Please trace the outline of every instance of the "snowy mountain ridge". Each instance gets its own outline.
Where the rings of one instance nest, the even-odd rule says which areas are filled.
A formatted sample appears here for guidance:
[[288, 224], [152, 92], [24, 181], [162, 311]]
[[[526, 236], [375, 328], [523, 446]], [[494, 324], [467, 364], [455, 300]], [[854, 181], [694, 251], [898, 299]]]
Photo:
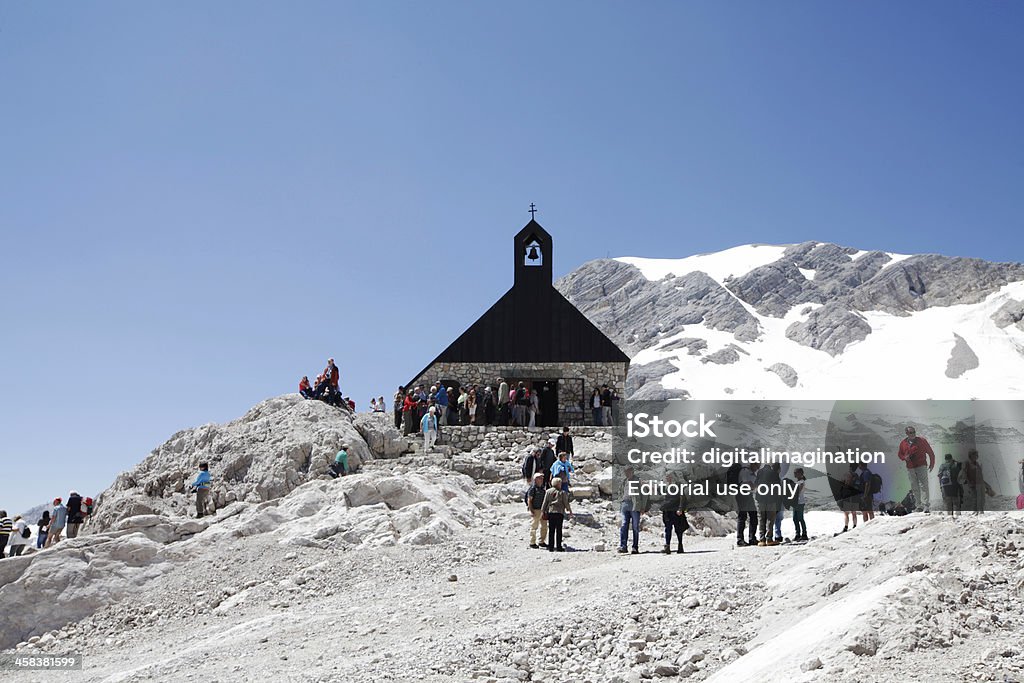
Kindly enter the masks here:
[[678, 259], [626, 257], [591, 261], [559, 280], [556, 287], [633, 357], [627, 391], [635, 398], [885, 399], [1011, 399], [1024, 395], [1024, 265], [936, 255], [911, 255], [862, 250], [826, 243], [810, 242], [791, 245], [752, 244]]

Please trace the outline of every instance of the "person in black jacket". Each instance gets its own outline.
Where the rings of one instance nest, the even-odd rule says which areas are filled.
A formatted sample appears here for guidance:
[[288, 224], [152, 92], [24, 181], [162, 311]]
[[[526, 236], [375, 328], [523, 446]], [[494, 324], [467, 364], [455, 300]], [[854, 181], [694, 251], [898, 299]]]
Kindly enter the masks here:
[[555, 448], [556, 452], [560, 453], [564, 452], [568, 454], [571, 460], [574, 453], [573, 442], [568, 426], [562, 428], [562, 434], [558, 437]]
[[555, 440], [549, 440], [542, 451], [542, 455], [545, 477], [545, 484], [549, 487], [551, 484], [551, 469], [557, 459], [553, 446], [555, 445]]
[[[663, 554], [671, 554], [671, 543], [673, 531], [677, 538], [677, 554], [684, 553], [682, 538], [684, 532], [689, 526], [685, 516], [685, 509], [686, 503], [684, 498], [680, 493], [677, 486], [666, 495], [661, 504], [662, 517], [665, 528], [665, 544]], [[676, 479], [673, 474], [667, 474], [664, 479], [665, 484], [672, 487]]]
[[[528, 512], [532, 514], [529, 548], [536, 549], [547, 545], [545, 540], [548, 534], [548, 523], [543, 514], [542, 508], [546, 491], [545, 478], [543, 473], [537, 472], [534, 476], [532, 484], [525, 494], [525, 502]], [[539, 526], [540, 532], [540, 544], [537, 543], [537, 532]]]
[[84, 520], [82, 508], [82, 498], [77, 491], [71, 491], [68, 498], [67, 503], [68, 522], [67, 525], [67, 538], [71, 539], [77, 537], [79, 529]]
[[543, 474], [548, 470], [544, 466], [544, 461], [541, 448], [535, 447], [529, 455], [524, 459], [522, 467], [522, 475], [527, 484], [533, 481], [536, 474]]

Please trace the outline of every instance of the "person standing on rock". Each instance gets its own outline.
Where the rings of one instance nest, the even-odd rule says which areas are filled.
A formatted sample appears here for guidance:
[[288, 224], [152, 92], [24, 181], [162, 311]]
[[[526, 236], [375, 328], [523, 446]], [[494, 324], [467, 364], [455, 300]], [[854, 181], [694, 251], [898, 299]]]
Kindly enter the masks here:
[[441, 425], [448, 425], [448, 416], [449, 396], [447, 388], [442, 384], [435, 389], [432, 387], [437, 408], [440, 413], [437, 417]]
[[[618, 551], [621, 555], [627, 553], [627, 543], [629, 539], [629, 530], [632, 526], [632, 554], [639, 554], [639, 536], [641, 516], [649, 510], [649, 497], [639, 492], [638, 487], [640, 482], [634, 477], [634, 472], [632, 468], [626, 468], [624, 472], [620, 510], [622, 521], [620, 528], [620, 541]], [[635, 492], [631, 493], [631, 487]]]
[[952, 454], [948, 453], [944, 455], [944, 461], [939, 467], [937, 475], [945, 511], [948, 516], [959, 516], [961, 512], [961, 502], [960, 497], [961, 487], [958, 481], [961, 468], [960, 463], [954, 459]]
[[862, 493], [860, 489], [860, 479], [857, 473], [857, 465], [851, 463], [845, 476], [840, 485], [840, 504], [844, 517], [844, 527], [842, 531], [846, 532], [851, 528], [850, 520], [852, 516], [852, 528], [855, 529], [857, 525], [857, 514], [860, 508]]
[[546, 443], [542, 450], [542, 457], [544, 470], [546, 478], [546, 483], [550, 488], [551, 484], [552, 474], [552, 469], [557, 460], [554, 449], [553, 448], [555, 444], [554, 440], [549, 439]]
[[497, 425], [507, 425], [509, 421], [509, 384], [502, 378], [498, 378], [499, 385], [497, 399]]
[[552, 482], [552, 487], [546, 490], [542, 505], [542, 515], [546, 515], [548, 519], [548, 551], [564, 552], [562, 541], [564, 516], [572, 514], [570, 503], [569, 494], [561, 489], [562, 482], [556, 477]]
[[677, 554], [684, 554], [683, 541], [683, 534], [689, 525], [686, 519], [685, 511], [686, 503], [677, 486], [673, 486], [676, 478], [670, 473], [665, 476], [664, 481], [669, 488], [669, 492], [662, 501], [661, 506], [662, 518], [665, 529], [665, 544], [662, 553], [671, 554], [671, 545], [673, 532], [677, 539]]
[[[756, 461], [744, 466], [740, 466], [735, 475], [736, 481], [727, 483], [737, 483], [750, 493], [738, 493], [734, 496], [737, 507], [737, 547], [757, 546], [758, 515], [753, 492], [756, 486], [756, 473], [760, 466]], [[744, 541], [744, 533], [746, 527], [748, 541]]]
[[778, 506], [778, 495], [775, 488], [781, 486], [781, 480], [776, 465], [761, 466], [756, 473], [756, 487], [755, 499], [758, 513], [758, 530], [759, 534], [758, 547], [779, 545], [779, 540], [773, 539], [772, 535], [774, 523]]
[[601, 395], [598, 388], [594, 388], [590, 400], [592, 412], [592, 417], [594, 426], [603, 426], [603, 422], [602, 417], [603, 413], [601, 405]]
[[527, 425], [527, 416], [529, 401], [528, 392], [523, 381], [519, 381], [512, 399], [513, 407], [513, 425], [523, 427]]
[[548, 521], [543, 512], [543, 505], [547, 489], [544, 482], [544, 473], [538, 472], [533, 476], [532, 485], [526, 490], [525, 499], [527, 510], [532, 515], [530, 534], [529, 548], [538, 549], [537, 536], [537, 530], [540, 529], [540, 547], [547, 547]]
[[481, 409], [483, 409], [482, 424], [488, 426], [496, 423], [496, 412], [497, 412], [493, 388], [486, 386], [483, 393]]
[[528, 390], [528, 404], [527, 408], [528, 412], [528, 427], [532, 429], [536, 427], [536, 419], [540, 412], [539, 400], [537, 392], [534, 388], [533, 390]]
[[44, 510], [40, 518], [37, 523], [37, 529], [36, 548], [41, 550], [44, 546], [48, 536], [50, 523], [51, 519], [49, 510]]
[[860, 509], [864, 523], [874, 518], [874, 509], [873, 474], [866, 462], [860, 463], [858, 476], [861, 492]]
[[406, 395], [403, 401], [402, 414], [404, 425], [403, 434], [408, 436], [415, 431], [414, 425], [416, 418], [416, 412], [418, 403], [416, 399], [413, 391], [409, 391]]
[[562, 427], [562, 434], [557, 438], [555, 447], [557, 452], [564, 452], [568, 454], [570, 461], [574, 455], [574, 449], [573, 440], [568, 426]]
[[76, 538], [81, 525], [84, 520], [82, 508], [83, 501], [81, 495], [76, 491], [70, 491], [67, 503], [67, 511], [68, 515], [67, 524], [67, 537], [70, 539]]
[[928, 472], [933, 471], [935, 464], [935, 454], [927, 440], [916, 435], [916, 430], [912, 425], [905, 428], [906, 438], [899, 443], [898, 458], [905, 463], [910, 480], [910, 487], [918, 507], [915, 511], [930, 513]]
[[524, 479], [528, 484], [532, 483], [537, 475], [540, 475], [546, 482], [548, 478], [547, 469], [544, 465], [543, 453], [541, 447], [534, 447], [524, 460], [522, 467], [522, 475]]
[[436, 415], [436, 406], [431, 406], [421, 422], [421, 428], [424, 438], [424, 453], [428, 453], [432, 450], [437, 437], [438, 429], [438, 425]]
[[794, 537], [794, 541], [808, 541], [806, 524], [804, 516], [804, 512], [806, 505], [806, 478], [803, 468], [796, 468], [794, 471], [796, 489], [793, 495], [793, 502], [792, 506], [793, 514], [793, 521], [795, 529]]
[[13, 521], [9, 518], [6, 510], [0, 510], [0, 558], [5, 557], [5, 550], [8, 543], [8, 540], [13, 530]]
[[61, 536], [67, 523], [67, 510], [60, 497], [53, 500], [53, 510], [51, 516], [51, 521], [49, 527], [49, 531], [45, 546], [47, 548], [51, 547], [61, 540]]
[[979, 459], [979, 453], [975, 450], [969, 450], [968, 459], [960, 475], [964, 488], [964, 500], [965, 506], [977, 515], [985, 511], [985, 495], [994, 496], [994, 491], [984, 479], [982, 466]]
[[402, 429], [402, 419], [403, 405], [405, 401], [406, 393], [404, 387], [399, 386], [393, 398], [393, 405], [395, 429], [400, 430]]
[[555, 463], [551, 466], [550, 470], [553, 482], [556, 478], [561, 481], [562, 490], [568, 492], [570, 485], [570, 476], [574, 471], [573, 465], [568, 460], [568, 454], [564, 452], [558, 453], [558, 458]]
[[31, 531], [28, 525], [23, 519], [20, 514], [13, 519], [13, 528], [10, 539], [10, 551], [9, 556], [13, 558], [21, 555], [28, 543], [31, 536]]
[[607, 427], [609, 426], [613, 426], [612, 419], [612, 397], [610, 389], [607, 384], [602, 385], [600, 399], [602, 414], [602, 425]]
[[470, 425], [479, 425], [477, 407], [477, 391], [475, 387], [471, 387], [466, 397], [466, 411], [467, 423]]
[[190, 487], [195, 490], [196, 496], [196, 506], [197, 518], [202, 518], [207, 512], [212, 480], [209, 470], [208, 463], [204, 462], [199, 464], [199, 472]]

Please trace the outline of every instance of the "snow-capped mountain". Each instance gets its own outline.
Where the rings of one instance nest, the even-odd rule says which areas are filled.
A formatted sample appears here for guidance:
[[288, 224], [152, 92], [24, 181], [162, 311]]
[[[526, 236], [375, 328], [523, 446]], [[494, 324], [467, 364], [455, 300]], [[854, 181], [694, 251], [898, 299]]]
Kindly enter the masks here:
[[634, 398], [895, 399], [1007, 399], [1024, 396], [1024, 265], [936, 255], [909, 255], [860, 250], [828, 243], [808, 242], [794, 245], [744, 245], [719, 252], [672, 259], [626, 257], [591, 261], [556, 282], [558, 289], [633, 357], [628, 388]]

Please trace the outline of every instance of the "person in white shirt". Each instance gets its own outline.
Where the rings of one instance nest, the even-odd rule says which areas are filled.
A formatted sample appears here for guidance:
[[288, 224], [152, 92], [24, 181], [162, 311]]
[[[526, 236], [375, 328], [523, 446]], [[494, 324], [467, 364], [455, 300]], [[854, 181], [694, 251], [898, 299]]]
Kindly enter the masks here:
[[[31, 537], [30, 528], [20, 515], [15, 517], [13, 524], [13, 529], [10, 538], [10, 546], [9, 557], [15, 557], [20, 555], [28, 544]], [[24, 536], [27, 530], [29, 532], [28, 537]]]

